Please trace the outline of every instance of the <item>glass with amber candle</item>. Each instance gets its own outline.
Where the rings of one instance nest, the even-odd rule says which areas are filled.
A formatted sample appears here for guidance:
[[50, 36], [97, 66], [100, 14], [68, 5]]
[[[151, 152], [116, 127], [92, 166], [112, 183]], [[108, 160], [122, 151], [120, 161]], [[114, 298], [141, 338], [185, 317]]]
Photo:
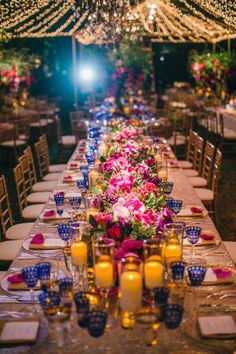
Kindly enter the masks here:
[[84, 203], [86, 214], [86, 219], [89, 223], [90, 219], [90, 215], [92, 217], [95, 217], [99, 212], [99, 207], [100, 207], [98, 203], [97, 198], [95, 198], [91, 195], [86, 195], [84, 198]]
[[165, 225], [164, 230], [165, 237], [166, 243], [164, 251], [165, 260], [167, 267], [168, 265], [169, 267], [172, 262], [177, 262], [182, 260], [183, 244], [184, 223], [180, 222], [175, 222], [177, 223], [169, 223]]
[[159, 178], [163, 179], [161, 180], [163, 181], [167, 181], [168, 179], [168, 175], [167, 162], [161, 159], [157, 162], [158, 178]]
[[106, 311], [109, 307], [109, 303], [108, 298], [110, 289], [113, 287], [114, 279], [114, 255], [115, 243], [113, 239], [106, 238], [108, 239], [98, 239], [93, 242], [93, 261], [94, 267], [95, 283], [97, 287], [100, 291], [102, 298], [102, 305]]
[[157, 287], [163, 286], [164, 276], [164, 269], [163, 260], [164, 262], [163, 253], [164, 241], [160, 238], [153, 238], [144, 241], [143, 245], [144, 249], [144, 279], [145, 287], [150, 291], [151, 303], [154, 305], [153, 289]]

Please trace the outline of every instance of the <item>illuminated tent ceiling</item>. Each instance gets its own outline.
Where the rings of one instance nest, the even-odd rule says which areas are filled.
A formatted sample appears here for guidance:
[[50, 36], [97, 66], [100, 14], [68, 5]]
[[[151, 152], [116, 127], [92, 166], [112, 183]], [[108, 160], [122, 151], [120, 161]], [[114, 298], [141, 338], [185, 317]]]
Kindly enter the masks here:
[[96, 21], [96, 11], [88, 4], [96, 4], [100, 1], [92, 0], [77, 1], [73, 0], [0, 0], [0, 28], [5, 30], [9, 37], [32, 38], [63, 36], [71, 36], [75, 34], [77, 38], [82, 44], [101, 43], [108, 42], [113, 35], [149, 36], [152, 41], [163, 42], [216, 42], [230, 38], [236, 38], [236, 15], [235, 0], [149, 0], [143, 1], [133, 0], [100, 0], [101, 3], [113, 3], [125, 4], [126, 8], [123, 14], [118, 7], [113, 15], [114, 24], [109, 15], [107, 23]]

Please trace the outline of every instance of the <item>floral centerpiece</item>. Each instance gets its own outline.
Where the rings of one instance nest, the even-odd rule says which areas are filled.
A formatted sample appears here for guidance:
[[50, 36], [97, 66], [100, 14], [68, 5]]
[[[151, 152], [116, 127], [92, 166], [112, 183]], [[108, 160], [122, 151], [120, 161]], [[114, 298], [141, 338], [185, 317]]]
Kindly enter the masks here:
[[[106, 156], [101, 156], [100, 160], [99, 171], [104, 175], [104, 180], [101, 187], [105, 192], [98, 197], [103, 201], [103, 211], [94, 216], [90, 216], [90, 222], [93, 227], [92, 233], [102, 233], [102, 237], [109, 237], [114, 239], [121, 253], [139, 248], [143, 240], [149, 238], [157, 236], [163, 229], [165, 224], [172, 221], [173, 216], [170, 210], [165, 207], [165, 196], [162, 190], [161, 181], [157, 176], [157, 166], [154, 154], [148, 137], [142, 136], [142, 129], [133, 127], [126, 122], [112, 129], [110, 139]], [[140, 138], [144, 143], [139, 145]]]
[[198, 93], [207, 97], [216, 95], [219, 98], [224, 98], [225, 91], [227, 90], [227, 80], [230, 74], [231, 67], [232, 61], [232, 57], [226, 52], [212, 53], [208, 52], [204, 52], [201, 54], [195, 51], [191, 51], [189, 58], [189, 64], [190, 72], [195, 81]]

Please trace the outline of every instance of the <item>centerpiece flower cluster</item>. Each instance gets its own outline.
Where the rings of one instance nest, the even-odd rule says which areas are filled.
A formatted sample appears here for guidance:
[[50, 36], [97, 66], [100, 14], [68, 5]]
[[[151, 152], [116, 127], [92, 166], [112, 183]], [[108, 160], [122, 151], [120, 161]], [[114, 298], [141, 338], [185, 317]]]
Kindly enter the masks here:
[[106, 156], [100, 157], [99, 171], [103, 176], [102, 188], [104, 193], [98, 197], [103, 200], [103, 211], [94, 216], [90, 217], [90, 222], [93, 227], [93, 232], [96, 233], [100, 232], [105, 239], [107, 237], [112, 238], [116, 241], [116, 245], [121, 247], [120, 250], [133, 251], [142, 246], [142, 241], [148, 238], [157, 236], [163, 230], [165, 223], [171, 222], [173, 218], [171, 211], [165, 207], [165, 196], [162, 190], [161, 181], [157, 176], [157, 166], [150, 138], [144, 135], [141, 128], [134, 128], [129, 123], [125, 122], [111, 130]]

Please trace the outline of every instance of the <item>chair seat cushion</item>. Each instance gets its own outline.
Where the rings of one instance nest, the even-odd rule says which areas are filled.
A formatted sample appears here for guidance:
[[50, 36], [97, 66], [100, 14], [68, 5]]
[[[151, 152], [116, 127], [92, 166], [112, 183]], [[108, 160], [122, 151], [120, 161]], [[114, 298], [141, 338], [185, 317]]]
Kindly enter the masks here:
[[57, 180], [61, 179], [62, 174], [60, 172], [58, 173], [50, 173], [44, 176], [43, 179], [45, 181], [59, 181]]
[[236, 262], [236, 242], [225, 241], [223, 242], [225, 247], [226, 247], [226, 249], [232, 259], [235, 264]]
[[43, 124], [47, 124], [45, 125], [49, 124], [52, 124], [54, 122], [53, 119], [49, 118], [48, 119], [44, 118], [46, 119], [40, 119], [42, 125]]
[[22, 216], [24, 219], [33, 220], [37, 219], [37, 218], [40, 214], [43, 209], [44, 205], [45, 204], [34, 204], [36, 205], [31, 205], [24, 208], [22, 212]]
[[30, 127], [33, 128], [37, 128], [46, 127], [47, 125], [47, 123], [45, 122], [34, 122], [30, 124]]
[[194, 189], [197, 194], [201, 200], [202, 201], [210, 202], [214, 200], [214, 194], [212, 190], [203, 188], [196, 188]]
[[48, 182], [44, 181], [46, 182], [38, 182], [35, 184], [34, 184], [32, 188], [34, 192], [49, 191], [50, 191], [54, 190], [57, 186], [57, 182], [53, 181], [46, 181]]
[[189, 177], [197, 177], [198, 175], [198, 171], [197, 171], [193, 169], [186, 169], [183, 171], [186, 176]]
[[62, 144], [63, 146], [67, 146], [76, 145], [76, 137], [73, 135], [69, 136], [69, 135], [67, 136], [62, 136]]
[[29, 234], [34, 224], [33, 222], [28, 222], [30, 223], [22, 223], [11, 226], [6, 232], [6, 238], [9, 240], [24, 240]]
[[224, 137], [225, 139], [229, 139], [230, 141], [230, 139], [235, 140], [236, 138], [236, 131], [228, 128], [224, 127]]
[[58, 164], [54, 165], [50, 165], [49, 167], [49, 171], [50, 173], [63, 172], [66, 168], [66, 164]]
[[14, 144], [14, 140], [7, 140], [9, 141], [5, 141], [0, 144], [0, 146], [7, 147], [22, 146], [26, 145], [26, 141], [22, 140], [16, 140]]
[[207, 180], [205, 178], [201, 177], [190, 177], [188, 178], [192, 186], [197, 188], [200, 187], [198, 188], [203, 188], [207, 186]]
[[46, 203], [48, 200], [51, 193], [49, 191], [47, 192], [40, 192], [32, 193], [27, 196], [27, 202], [32, 204], [39, 203]]
[[167, 141], [169, 145], [174, 146], [175, 144], [178, 145], [184, 145], [186, 142], [186, 137], [183, 135], [177, 135], [176, 138], [176, 143], [175, 140], [174, 136], [170, 137], [172, 138], [167, 139]]
[[181, 168], [186, 169], [191, 169], [193, 166], [194, 165], [190, 162], [186, 160], [179, 160], [178, 163]]
[[0, 243], [0, 260], [11, 261], [15, 259], [22, 246], [23, 242], [23, 240], [14, 240], [12, 241], [5, 241]]

